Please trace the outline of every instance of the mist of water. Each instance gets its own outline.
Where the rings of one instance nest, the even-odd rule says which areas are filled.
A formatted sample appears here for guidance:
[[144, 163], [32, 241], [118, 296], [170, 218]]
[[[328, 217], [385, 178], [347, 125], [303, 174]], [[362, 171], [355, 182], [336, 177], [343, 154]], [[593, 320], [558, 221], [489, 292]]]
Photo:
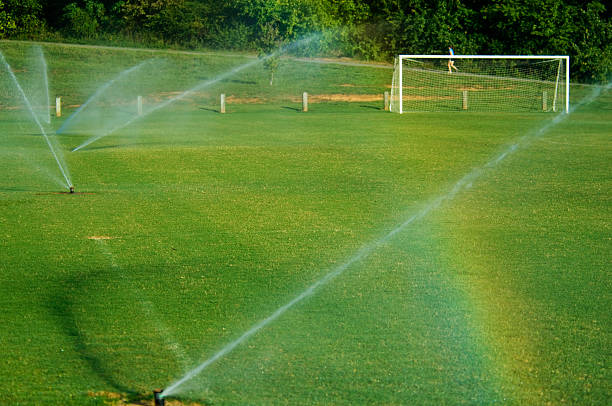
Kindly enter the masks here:
[[[54, 147], [39, 117], [23, 89], [1, 51], [0, 53], [0, 59], [8, 72], [24, 103], [34, 122], [40, 130], [40, 132], [48, 146], [54, 159], [57, 164], [66, 183], [65, 187], [71, 187], [73, 186], [66, 166], [61, 155], [61, 150]], [[41, 57], [44, 62], [44, 56], [41, 50]], [[46, 62], [42, 65], [46, 67]], [[45, 70], [45, 78], [46, 76], [46, 69]]]
[[[342, 274], [353, 265], [368, 257], [376, 250], [388, 242], [395, 236], [445, 203], [452, 201], [459, 193], [472, 187], [474, 182], [480, 178], [486, 171], [497, 166], [520, 148], [528, 145], [539, 137], [549, 132], [560, 123], [567, 119], [569, 114], [561, 113], [545, 124], [534, 131], [530, 131], [485, 164], [472, 170], [453, 185], [450, 190], [427, 203], [423, 208], [412, 215], [381, 237], [364, 245], [346, 261], [330, 271], [289, 302], [282, 306], [269, 316], [254, 325], [239, 337], [225, 346], [216, 353], [186, 374], [181, 378], [167, 387], [162, 394], [163, 398], [179, 392], [181, 386], [201, 373], [210, 365], [222, 358], [259, 331], [273, 322], [294, 306], [313, 294], [320, 288]], [[572, 108], [571, 113], [576, 109], [595, 100], [603, 90], [610, 88], [610, 84], [604, 88], [599, 87]]]
[[51, 118], [49, 106], [50, 100], [49, 90], [48, 71], [46, 60], [41, 46], [36, 47], [38, 55], [41, 64], [42, 70], [41, 74], [43, 81], [42, 88], [45, 93], [42, 107], [43, 109], [43, 118], [47, 124], [50, 124]]
[[65, 132], [69, 132], [73, 122], [78, 122], [78, 119], [81, 113], [89, 107], [92, 102], [98, 99], [117, 82], [155, 60], [154, 58], [143, 61], [139, 64], [120, 72], [117, 76], [107, 82], [98, 88], [92, 96], [68, 117], [62, 125], [56, 132], [57, 134], [61, 134]]
[[[142, 312], [147, 319], [153, 326], [158, 336], [163, 342], [166, 349], [174, 353], [176, 361], [181, 367], [185, 369], [189, 362], [189, 358], [184, 350], [173, 336], [170, 329], [164, 324], [154, 305], [151, 301], [142, 298], [142, 292], [138, 292], [134, 290], [130, 293], [134, 300], [140, 307]], [[128, 277], [117, 261], [105, 239], [95, 239], [96, 242], [109, 261], [111, 268], [117, 272], [119, 278], [123, 279], [121, 285], [125, 287], [133, 286], [133, 283], [125, 283]]]
[[308, 43], [319, 35], [312, 35], [282, 48], [275, 52], [258, 59], [249, 62], [234, 68], [228, 71], [218, 75], [214, 78], [200, 83], [192, 88], [185, 91], [176, 96], [169, 99], [155, 106], [141, 115], [136, 115], [125, 121], [120, 123], [109, 130], [90, 138], [72, 150], [74, 152], [79, 150], [87, 146], [100, 139], [112, 134], [117, 131], [128, 126], [137, 121], [146, 117], [157, 110], [164, 108], [178, 101], [182, 100], [196, 92], [211, 86], [229, 78], [240, 72], [259, 64], [268, 59], [275, 57], [292, 49]]

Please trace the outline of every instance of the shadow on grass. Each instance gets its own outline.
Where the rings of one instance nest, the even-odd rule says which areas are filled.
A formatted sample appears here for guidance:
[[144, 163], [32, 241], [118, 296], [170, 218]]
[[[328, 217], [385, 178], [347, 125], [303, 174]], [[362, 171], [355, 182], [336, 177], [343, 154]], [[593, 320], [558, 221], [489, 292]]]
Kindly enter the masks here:
[[[36, 132], [30, 133], [29, 132], [27, 133], [17, 134], [17, 136], [30, 137], [41, 137], [44, 135], [40, 132]], [[49, 133], [46, 134], [48, 135], [54, 135], [53, 131]]]
[[32, 194], [37, 196], [54, 195], [86, 195], [97, 194], [94, 192], [77, 192], [71, 193], [65, 188], [60, 188], [59, 186], [57, 190], [40, 189], [32, 188], [29, 189], [17, 187], [0, 187], [0, 193], [25, 193]]
[[220, 113], [221, 112], [217, 109], [204, 107], [199, 107], [199, 110], [207, 111], [216, 113]]
[[8, 193], [15, 192], [33, 192], [37, 190], [33, 189], [27, 189], [20, 187], [0, 187], [0, 192], [4, 192]]
[[[256, 85], [257, 83], [256, 81], [248, 80], [233, 79], [225, 78], [227, 79], [223, 79], [219, 82], [226, 83], [246, 84], [249, 85]], [[197, 78], [197, 79], [202, 82], [208, 81], [214, 79], [209, 76], [201, 76]]]
[[243, 84], [256, 85], [257, 83], [257, 82], [249, 80], [230, 79], [224, 79], [220, 82], [227, 83], [232, 83]]
[[160, 142], [127, 142], [119, 145], [119, 143], [115, 144], [99, 146], [88, 146], [80, 150], [74, 152], [85, 151], [94, 151], [99, 150], [114, 149], [130, 147], [135, 146], [141, 146], [164, 145], [168, 145]]
[[376, 106], [368, 105], [361, 105], [358, 107], [371, 109], [378, 110], [384, 110], [381, 108]]
[[79, 328], [75, 311], [77, 304], [77, 296], [83, 295], [83, 290], [86, 289], [84, 281], [92, 277], [103, 277], [102, 272], [98, 271], [91, 274], [86, 275], [80, 274], [60, 281], [57, 288], [48, 298], [46, 306], [51, 314], [57, 321], [65, 335], [71, 339], [74, 349], [85, 362], [89, 365], [90, 369], [106, 383], [115, 389], [127, 394], [131, 398], [138, 398], [143, 396], [132, 389], [125, 386], [115, 378], [112, 371], [95, 351], [90, 348], [86, 342], [86, 338]]

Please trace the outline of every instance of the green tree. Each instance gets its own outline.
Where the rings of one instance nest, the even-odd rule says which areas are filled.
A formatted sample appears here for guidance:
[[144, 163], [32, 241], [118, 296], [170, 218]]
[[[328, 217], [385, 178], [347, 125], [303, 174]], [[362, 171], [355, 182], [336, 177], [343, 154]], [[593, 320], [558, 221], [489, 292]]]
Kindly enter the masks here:
[[191, 3], [187, 3], [183, 0], [127, 0], [117, 3], [115, 9], [121, 22], [123, 31], [130, 34], [141, 34], [149, 38], [154, 38], [163, 42], [168, 42], [186, 45], [192, 41], [203, 27], [202, 23], [197, 23], [193, 11], [196, 7]]
[[273, 86], [274, 76], [278, 70], [280, 65], [280, 55], [276, 52], [280, 46], [282, 41], [280, 40], [278, 28], [272, 22], [268, 22], [262, 29], [262, 34], [260, 40], [259, 57], [264, 59], [263, 64], [264, 68], [268, 71], [270, 80], [269, 81], [270, 86]]
[[5, 36], [16, 28], [16, 25], [12, 17], [6, 10], [2, 0], [0, 0], [0, 38], [4, 38]]
[[433, 2], [421, 0], [412, 0], [405, 2], [385, 2], [386, 19], [391, 28], [384, 40], [392, 54], [401, 53], [436, 53], [446, 52], [448, 47], [452, 46], [462, 53], [476, 53], [483, 38], [479, 31], [479, 20], [477, 11], [460, 1], [446, 0], [438, 0]]
[[608, 83], [612, 80], [612, 23], [606, 15], [606, 10], [602, 3], [594, 1], [582, 8], [574, 9], [573, 18], [575, 30], [567, 33], [568, 37], [574, 39], [563, 44], [567, 54], [572, 55], [572, 68], [577, 72], [577, 77], [583, 80]]
[[260, 58], [264, 59], [263, 63], [264, 67], [269, 73], [270, 85], [274, 84], [274, 77], [280, 66], [281, 60], [279, 55], [274, 53], [284, 44], [293, 41], [305, 34], [317, 26], [320, 9], [318, 1], [294, 0], [281, 0], [277, 1], [257, 0], [239, 0], [232, 6], [234, 14], [242, 25], [251, 27], [250, 32], [252, 36], [251, 42], [258, 51]]
[[14, 37], [33, 37], [45, 31], [45, 24], [42, 18], [42, 6], [38, 0], [2, 0], [4, 4], [4, 17], [0, 17], [6, 22], [5, 30], [8, 35]]
[[85, 0], [84, 7], [80, 7], [75, 3], [71, 3], [64, 8], [65, 29], [69, 34], [78, 38], [87, 38], [89, 39], [97, 37], [102, 23], [105, 18], [105, 9], [102, 3], [92, 0]]
[[[303, 54], [314, 53], [341, 56], [355, 56], [367, 59], [391, 59], [392, 55], [400, 53], [444, 53], [452, 45], [458, 53], [491, 54], [568, 54], [571, 58], [572, 77], [580, 80], [607, 81], [612, 74], [612, 24], [603, 0], [266, 0], [40, 0], [0, 0], [0, 37], [39, 37], [46, 32], [47, 25], [78, 38], [94, 38], [103, 33], [118, 33], [134, 40], [161, 45], [169, 43], [192, 47], [204, 46], [228, 49], [258, 50], [261, 55], [268, 55], [282, 44], [290, 43], [311, 32], [321, 32], [319, 41], [313, 41], [298, 51]], [[272, 82], [281, 60], [266, 57], [264, 64]]]
[[570, 2], [566, 0], [494, 0], [482, 9], [483, 18], [490, 28], [485, 34], [488, 41], [483, 44], [481, 51], [487, 53], [546, 54], [570, 54], [572, 75], [575, 79], [593, 81], [607, 81], [612, 72], [611, 63], [611, 45], [612, 26], [604, 6], [600, 1], [578, 2]]

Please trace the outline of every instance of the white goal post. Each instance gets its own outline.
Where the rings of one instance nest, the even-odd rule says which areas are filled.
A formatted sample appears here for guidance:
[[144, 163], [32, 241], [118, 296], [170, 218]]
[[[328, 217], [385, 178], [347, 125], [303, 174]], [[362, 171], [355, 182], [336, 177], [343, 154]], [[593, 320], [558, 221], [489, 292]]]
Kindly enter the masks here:
[[401, 113], [409, 111], [493, 111], [516, 112], [532, 111], [549, 112], [569, 112], [569, 91], [570, 77], [569, 56], [549, 55], [540, 56], [530, 55], [400, 55], [396, 58], [391, 93], [391, 111]]

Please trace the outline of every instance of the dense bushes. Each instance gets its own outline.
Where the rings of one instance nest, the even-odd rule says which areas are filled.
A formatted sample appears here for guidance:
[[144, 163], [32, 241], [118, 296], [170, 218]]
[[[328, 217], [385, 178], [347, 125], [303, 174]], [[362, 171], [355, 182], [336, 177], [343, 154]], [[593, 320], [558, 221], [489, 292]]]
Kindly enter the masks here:
[[353, 56], [367, 59], [390, 60], [396, 53], [443, 53], [451, 44], [459, 54], [570, 54], [574, 79], [590, 81], [609, 81], [612, 73], [612, 29], [610, 14], [601, 1], [552, 0], [320, 0], [247, 0], [219, 1], [215, 0], [0, 0], [0, 37], [45, 37], [52, 31], [76, 40], [127, 40], [148, 45], [254, 50], [262, 50], [262, 41], [270, 41], [268, 30], [272, 27], [275, 34], [274, 43], [289, 42], [311, 32], [324, 32], [315, 49], [320, 53], [339, 56]]
[[42, 6], [39, 0], [0, 0], [0, 36], [9, 36], [21, 38], [25, 38], [34, 37], [45, 31], [45, 23], [42, 17]]

